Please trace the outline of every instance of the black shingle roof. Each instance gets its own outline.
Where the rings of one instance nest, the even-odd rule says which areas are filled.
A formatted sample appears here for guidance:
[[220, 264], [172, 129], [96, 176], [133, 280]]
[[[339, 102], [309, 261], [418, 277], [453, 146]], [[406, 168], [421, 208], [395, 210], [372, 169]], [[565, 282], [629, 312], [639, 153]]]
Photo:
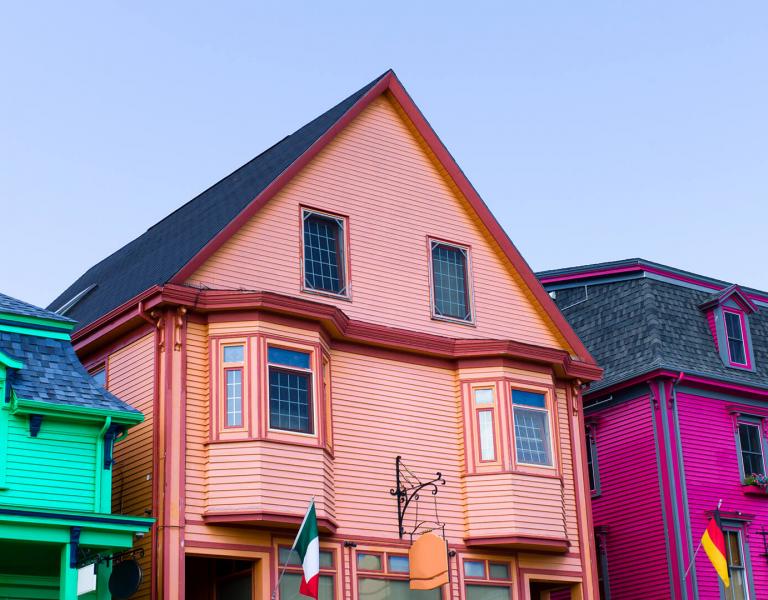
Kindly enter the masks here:
[[0, 331], [0, 351], [14, 359], [23, 363], [24, 367], [18, 370], [9, 369], [8, 382], [18, 397], [30, 400], [37, 400], [51, 403], [90, 408], [104, 409], [134, 413], [140, 413], [93, 382], [90, 376], [79, 361], [69, 340], [64, 340]]
[[[755, 387], [768, 388], [768, 308], [761, 306], [749, 318], [755, 361], [755, 372], [726, 367], [719, 355], [701, 305], [715, 296], [712, 292], [702, 291], [683, 285], [641, 276], [631, 279], [606, 283], [595, 282], [587, 287], [575, 287], [557, 290], [556, 303], [597, 362], [605, 370], [604, 379], [591, 385], [590, 390], [596, 391], [658, 368], [662, 368]], [[547, 271], [545, 275], [579, 271], [581, 267], [570, 270]]]
[[167, 282], [197, 254], [206, 244], [230, 222], [261, 192], [328, 130], [367, 92], [388, 73], [385, 73], [297, 131], [279, 142], [169, 215], [137, 238], [91, 268], [52, 302], [48, 309], [56, 310], [77, 294], [94, 284], [95, 288], [86, 294], [66, 314], [78, 321], [80, 327], [88, 324], [150, 287]]
[[51, 311], [43, 309], [33, 305], [0, 293], [0, 317], [2, 314], [9, 315], [18, 315], [28, 317], [36, 317], [60, 322], [70, 324], [74, 322], [70, 319], [57, 314]]

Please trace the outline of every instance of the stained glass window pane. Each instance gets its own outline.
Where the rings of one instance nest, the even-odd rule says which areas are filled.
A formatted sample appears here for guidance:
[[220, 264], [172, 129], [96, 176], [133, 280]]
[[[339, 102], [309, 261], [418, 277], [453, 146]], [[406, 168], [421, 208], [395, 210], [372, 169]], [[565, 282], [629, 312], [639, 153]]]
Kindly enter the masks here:
[[305, 352], [290, 350], [278, 347], [269, 346], [268, 351], [268, 361], [273, 364], [277, 364], [305, 369], [310, 369], [310, 354]]
[[375, 570], [377, 571], [382, 570], [382, 565], [381, 556], [377, 554], [372, 554], [360, 553], [357, 555], [358, 569], [365, 570]]
[[226, 395], [227, 427], [238, 427], [242, 426], [242, 371], [238, 369], [226, 370]]
[[462, 320], [470, 320], [471, 316], [469, 305], [467, 278], [467, 260], [466, 251], [460, 248], [443, 244], [433, 243], [432, 255], [434, 306], [436, 315], [449, 317]]
[[464, 573], [466, 577], [485, 578], [485, 561], [477, 561], [465, 560], [463, 564], [464, 564]]
[[344, 279], [343, 220], [312, 213], [305, 213], [304, 220], [304, 275], [306, 288], [335, 293], [344, 293], [345, 283]]
[[492, 389], [477, 389], [474, 391], [475, 403], [478, 405], [493, 404], [494, 400], [494, 395]]
[[509, 564], [494, 563], [490, 563], [489, 567], [490, 573], [490, 577], [494, 579], [509, 579]]
[[540, 408], [546, 408], [546, 402], [544, 394], [537, 393], [518, 390], [512, 390], [512, 399], [514, 404], [522, 405]]
[[269, 367], [269, 392], [270, 428], [307, 433], [312, 433], [312, 419], [310, 403], [310, 377], [308, 373], [292, 371], [279, 368]]
[[390, 572], [405, 573], [409, 573], [409, 558], [406, 556], [388, 556], [388, 569]]
[[225, 346], [223, 350], [223, 361], [226, 363], [238, 363], [243, 362], [244, 352], [244, 347], [241, 345], [234, 346]]
[[505, 586], [478, 585], [476, 584], [466, 584], [466, 600], [510, 600], [511, 596], [510, 588]]
[[548, 422], [548, 412], [514, 407], [514, 425], [517, 460], [523, 463], [542, 465], [551, 465], [550, 442]]
[[493, 422], [493, 410], [480, 410], [478, 414], [481, 460], [494, 460], [495, 456]]

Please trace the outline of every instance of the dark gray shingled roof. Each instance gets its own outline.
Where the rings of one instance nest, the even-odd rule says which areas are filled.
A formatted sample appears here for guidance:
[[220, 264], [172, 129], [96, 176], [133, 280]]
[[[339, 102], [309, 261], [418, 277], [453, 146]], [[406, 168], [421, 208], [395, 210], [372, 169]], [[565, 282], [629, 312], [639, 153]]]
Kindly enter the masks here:
[[[768, 307], [761, 306], [749, 318], [755, 361], [755, 372], [725, 367], [717, 350], [704, 313], [698, 306], [716, 296], [714, 292], [701, 291], [688, 286], [641, 276], [630, 279], [603, 283], [596, 281], [585, 287], [575, 287], [557, 290], [556, 303], [597, 362], [605, 370], [604, 379], [591, 385], [589, 390], [596, 391], [658, 368], [662, 368], [755, 387], [768, 388]], [[539, 278], [588, 270], [595, 271], [601, 265], [538, 273]], [[637, 258], [607, 265], [637, 264]], [[658, 265], [669, 271], [682, 272]], [[655, 263], [639, 262], [646, 265]]]
[[57, 404], [138, 413], [135, 409], [94, 383], [78, 359], [70, 341], [3, 331], [0, 331], [0, 351], [10, 357], [23, 363], [24, 367], [18, 370], [9, 369], [8, 382], [18, 397], [30, 400], [37, 400]]
[[75, 322], [70, 319], [62, 316], [48, 310], [43, 309], [33, 305], [0, 293], [0, 319], [2, 314], [13, 314], [28, 317], [34, 317], [57, 321], [70, 324]]
[[53, 301], [48, 308], [52, 310], [58, 309], [76, 295], [92, 285], [96, 285], [65, 314], [78, 321], [80, 327], [88, 324], [152, 286], [166, 283], [204, 247], [209, 241], [249, 205], [251, 201], [307, 150], [347, 112], [358, 100], [386, 75], [388, 71], [326, 112], [270, 148], [175, 211], [128, 244], [91, 268]]

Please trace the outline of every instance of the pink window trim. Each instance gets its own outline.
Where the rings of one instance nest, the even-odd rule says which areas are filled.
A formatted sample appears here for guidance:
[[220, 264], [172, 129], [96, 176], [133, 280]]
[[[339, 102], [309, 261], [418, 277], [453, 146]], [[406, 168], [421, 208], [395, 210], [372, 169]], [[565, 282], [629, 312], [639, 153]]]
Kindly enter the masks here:
[[[743, 312], [730, 308], [722, 307], [723, 315], [723, 327], [725, 334], [725, 339], [729, 362], [730, 366], [742, 367], [744, 368], [751, 369], [752, 365], [751, 364], [750, 349], [747, 342], [746, 320]], [[742, 342], [744, 349], [745, 359], [745, 363], [736, 362], [731, 358], [730, 346], [728, 338], [728, 329], [725, 317], [726, 312], [727, 313], [738, 315], [740, 323], [742, 336]]]

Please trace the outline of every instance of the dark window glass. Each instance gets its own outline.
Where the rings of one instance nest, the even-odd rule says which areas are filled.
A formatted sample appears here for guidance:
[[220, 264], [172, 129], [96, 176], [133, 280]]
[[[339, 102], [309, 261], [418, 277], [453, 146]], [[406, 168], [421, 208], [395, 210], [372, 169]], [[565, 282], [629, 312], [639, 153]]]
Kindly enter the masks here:
[[467, 253], [464, 249], [444, 244], [432, 242], [432, 260], [434, 307], [435, 315], [453, 318], [466, 321], [471, 320], [471, 315], [467, 276]]
[[730, 530], [723, 530], [725, 541], [730, 584], [729, 588], [725, 588], [725, 598], [728, 600], [747, 600], [749, 596], [747, 589], [747, 578], [742, 553], [740, 535], [740, 531]]
[[269, 367], [269, 376], [270, 428], [307, 433], [312, 433], [312, 417], [310, 401], [310, 374], [305, 372], [299, 372], [277, 367]]
[[411, 590], [408, 579], [387, 579], [358, 577], [358, 596], [359, 600], [440, 600], [441, 596], [441, 588], [429, 590]]
[[535, 407], [538, 408], [546, 408], [546, 403], [544, 394], [537, 393], [518, 390], [512, 390], [513, 404]]
[[344, 272], [344, 243], [343, 220], [310, 212], [304, 212], [304, 280], [306, 289], [342, 294], [346, 294], [346, 286]]
[[765, 474], [761, 441], [760, 429], [757, 424], [747, 423], [739, 423], [739, 437], [744, 475], [748, 476], [752, 474]]
[[595, 535], [595, 546], [597, 551], [598, 571], [599, 600], [606, 600], [609, 596], [608, 570], [607, 557], [604, 539], [597, 535]]
[[466, 600], [509, 600], [511, 597], [511, 592], [509, 587], [505, 586], [498, 586], [471, 584], [467, 583], [465, 587], [466, 593]]
[[269, 346], [268, 351], [268, 362], [274, 364], [278, 364], [290, 367], [295, 367], [305, 369], [310, 369], [310, 353], [289, 350], [282, 348]]
[[586, 441], [586, 456], [588, 469], [589, 485], [590, 491], [596, 491], [596, 471], [595, 473], [596, 465], [594, 459], [594, 439], [588, 431]]
[[740, 315], [732, 312], [724, 312], [727, 337], [731, 362], [742, 365], [747, 365], [746, 352]]

